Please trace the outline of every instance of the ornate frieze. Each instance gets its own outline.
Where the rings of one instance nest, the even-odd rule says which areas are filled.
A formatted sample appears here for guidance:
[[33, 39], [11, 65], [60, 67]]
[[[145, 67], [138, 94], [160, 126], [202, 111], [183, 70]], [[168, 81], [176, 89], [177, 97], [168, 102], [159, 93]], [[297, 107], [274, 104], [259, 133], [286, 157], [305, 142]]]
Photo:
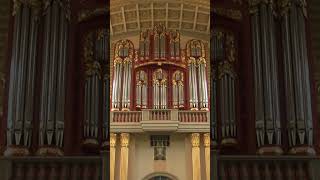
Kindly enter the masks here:
[[230, 9], [219, 7], [214, 7], [213, 10], [213, 12], [221, 16], [223, 16], [237, 21], [241, 21], [243, 17], [241, 10], [234, 9]]
[[13, 9], [12, 14], [13, 16], [17, 14], [16, 13], [21, 7], [23, 5], [30, 7], [37, 16], [43, 14], [45, 15], [47, 10], [52, 4], [54, 2], [56, 2], [60, 7], [62, 12], [64, 12], [65, 16], [69, 21], [70, 19], [71, 12], [70, 7], [70, 0], [13, 0]]

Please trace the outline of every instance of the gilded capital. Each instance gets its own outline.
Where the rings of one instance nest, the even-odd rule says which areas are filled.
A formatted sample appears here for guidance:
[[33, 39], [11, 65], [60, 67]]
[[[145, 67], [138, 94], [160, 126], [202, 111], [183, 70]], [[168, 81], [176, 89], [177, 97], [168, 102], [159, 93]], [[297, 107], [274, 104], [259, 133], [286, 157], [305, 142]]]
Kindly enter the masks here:
[[199, 147], [200, 145], [200, 134], [198, 133], [192, 133], [191, 135], [191, 139], [192, 147]]
[[210, 133], [206, 133], [203, 135], [204, 139], [204, 146], [206, 147], [210, 147], [210, 140], [211, 142], [210, 137]]
[[121, 133], [120, 138], [120, 142], [122, 147], [128, 147], [129, 143], [130, 137], [129, 133]]
[[116, 145], [116, 143], [117, 139], [116, 141], [117, 134], [113, 133], [111, 133], [110, 136], [110, 147], [115, 147]]

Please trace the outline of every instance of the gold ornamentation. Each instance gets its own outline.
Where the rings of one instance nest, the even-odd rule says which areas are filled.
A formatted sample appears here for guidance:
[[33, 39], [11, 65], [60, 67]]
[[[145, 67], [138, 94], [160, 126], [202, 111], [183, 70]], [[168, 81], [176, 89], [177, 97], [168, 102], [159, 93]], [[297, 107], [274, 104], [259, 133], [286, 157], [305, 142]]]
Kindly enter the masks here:
[[192, 133], [191, 136], [191, 141], [192, 147], [199, 147], [200, 145], [200, 134], [198, 133]]
[[115, 147], [116, 145], [116, 144], [117, 138], [116, 140], [117, 134], [113, 133], [110, 133], [110, 147]]
[[120, 137], [120, 141], [121, 147], [128, 147], [129, 145], [130, 137], [129, 133], [121, 133]]
[[78, 15], [78, 22], [81, 22], [87, 20], [92, 17], [101, 15], [109, 13], [108, 12], [108, 8], [98, 8], [96, 9], [91, 10], [87, 10], [81, 11]]
[[11, 146], [7, 147], [7, 148], [4, 153], [4, 156], [8, 157], [11, 156], [26, 156], [30, 155], [29, 149], [27, 147], [19, 146]]
[[242, 20], [243, 16], [240, 10], [228, 9], [216, 7], [217, 8], [213, 8], [213, 12], [219, 15], [224, 16], [231, 19], [239, 21]]
[[211, 141], [210, 137], [210, 133], [206, 133], [202, 136], [204, 136], [204, 146], [206, 147], [210, 147], [210, 141]]
[[263, 147], [259, 148], [258, 152], [257, 153], [261, 155], [282, 155], [283, 153], [283, 151], [281, 147], [277, 146], [265, 146], [267, 147]]
[[92, 61], [94, 62], [89, 62], [85, 63], [86, 70], [85, 71], [87, 77], [94, 75], [99, 75], [97, 76], [101, 77], [101, 67], [99, 62], [97, 61]]
[[39, 15], [41, 11], [42, 5], [43, 4], [41, 0], [13, 0], [13, 10], [12, 15], [15, 16], [18, 11], [19, 11], [22, 5], [24, 5], [28, 6], [32, 9], [33, 9], [36, 15]]
[[226, 46], [227, 54], [227, 58], [229, 62], [235, 62], [235, 54], [236, 52], [234, 36], [232, 35], [227, 35], [226, 40]]
[[63, 156], [64, 153], [63, 152], [60, 148], [56, 147], [41, 147], [36, 153], [36, 155], [43, 156]]
[[128, 48], [128, 55], [127, 57], [131, 59], [133, 59], [134, 55], [134, 48], [133, 43], [129, 40], [119, 40], [115, 45], [115, 53], [114, 51], [115, 59], [116, 59], [120, 57], [119, 54], [119, 53], [122, 47], [123, 48]]
[[226, 74], [228, 74], [234, 77], [235, 77], [235, 74], [233, 66], [229, 61], [223, 61], [225, 62], [221, 62], [219, 65], [218, 72], [218, 78], [220, 79]]

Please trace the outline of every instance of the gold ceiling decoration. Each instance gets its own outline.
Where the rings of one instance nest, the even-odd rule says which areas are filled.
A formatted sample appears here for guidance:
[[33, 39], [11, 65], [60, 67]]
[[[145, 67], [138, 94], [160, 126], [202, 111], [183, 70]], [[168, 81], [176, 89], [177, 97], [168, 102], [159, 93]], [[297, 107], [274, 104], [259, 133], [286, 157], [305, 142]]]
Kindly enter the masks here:
[[210, 0], [173, 0], [169, 1], [163, 0], [147, 0], [143, 1], [133, 0], [111, 0], [110, 15], [110, 33], [113, 37], [118, 35], [131, 33], [135, 33], [139, 34], [141, 30], [149, 29], [158, 24], [163, 24], [168, 29], [178, 30], [183, 33], [186, 33], [184, 32], [206, 36], [210, 34]]

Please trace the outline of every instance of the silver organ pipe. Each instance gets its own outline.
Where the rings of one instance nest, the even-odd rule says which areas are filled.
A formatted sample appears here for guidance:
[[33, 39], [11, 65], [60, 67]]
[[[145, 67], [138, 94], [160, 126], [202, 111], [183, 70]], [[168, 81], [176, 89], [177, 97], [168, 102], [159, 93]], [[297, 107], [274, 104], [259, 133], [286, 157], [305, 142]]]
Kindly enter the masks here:
[[143, 76], [142, 91], [141, 100], [142, 98], [141, 103], [142, 101], [141, 105], [142, 103], [142, 108], [146, 108], [147, 106], [147, 81], [148, 83], [147, 75], [146, 73], [142, 71]]
[[141, 71], [139, 71], [136, 76], [136, 82], [137, 80], [136, 87], [136, 107], [140, 108], [142, 105], [141, 101], [141, 97], [142, 91], [141, 93], [142, 87], [142, 82], [140, 77], [141, 73]]
[[113, 110], [119, 110], [120, 108], [120, 95], [119, 95], [121, 88], [120, 84], [122, 77], [121, 79], [122, 63], [120, 58], [119, 58], [114, 61], [114, 75], [112, 95], [112, 102]]
[[198, 75], [199, 81], [199, 90], [200, 108], [204, 110], [208, 110], [208, 94], [206, 74], [206, 63], [204, 58], [200, 58], [198, 62], [199, 62], [198, 68], [199, 76]]
[[191, 57], [190, 56], [189, 63], [189, 79], [190, 97], [190, 108], [193, 110], [197, 110], [198, 108], [198, 104], [197, 87], [198, 89], [197, 83], [196, 76], [197, 78], [196, 69], [196, 62], [195, 58]]
[[122, 93], [122, 106], [123, 110], [129, 110], [130, 104], [129, 92], [131, 84], [131, 66], [130, 68], [131, 60], [129, 58], [125, 58], [123, 65], [123, 76]]
[[178, 108], [179, 106], [179, 101], [178, 97], [179, 99], [178, 94], [179, 93], [178, 90], [179, 88], [176, 80], [173, 80], [173, 108]]
[[154, 109], [158, 109], [158, 100], [159, 96], [158, 95], [158, 91], [159, 85], [158, 84], [158, 80], [154, 80], [153, 89], [153, 96], [154, 106], [153, 104], [154, 108]]
[[145, 58], [148, 59], [149, 59], [149, 54], [150, 56], [149, 49], [149, 44], [150, 42], [148, 38], [146, 38], [144, 42], [145, 44]]
[[155, 34], [154, 39], [154, 57], [155, 59], [159, 59], [159, 35], [157, 34]]
[[179, 107], [184, 107], [184, 86], [183, 81], [180, 81], [178, 85], [179, 99], [178, 97], [179, 103]]
[[165, 53], [166, 55], [165, 48], [165, 43], [166, 37], [163, 33], [160, 37], [160, 58], [163, 59], [165, 58]]

